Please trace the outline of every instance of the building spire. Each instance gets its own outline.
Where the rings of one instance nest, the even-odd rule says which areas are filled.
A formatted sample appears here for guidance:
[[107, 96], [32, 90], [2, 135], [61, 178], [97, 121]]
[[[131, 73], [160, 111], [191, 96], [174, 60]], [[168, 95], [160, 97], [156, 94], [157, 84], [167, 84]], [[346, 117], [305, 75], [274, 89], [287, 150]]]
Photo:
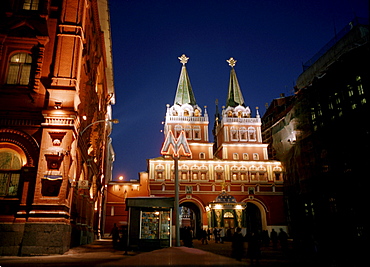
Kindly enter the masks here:
[[232, 57], [228, 60], [226, 60], [231, 68], [229, 84], [228, 93], [226, 104], [226, 106], [235, 107], [239, 105], [244, 106], [244, 101], [242, 93], [239, 85], [234, 67], [235, 66], [237, 61]]
[[183, 66], [182, 67], [178, 84], [175, 99], [174, 104], [181, 105], [185, 104], [196, 105], [196, 101], [193, 92], [188, 74], [185, 65], [188, 61], [189, 58], [184, 55], [186, 54], [184, 54], [180, 57], [178, 57]]

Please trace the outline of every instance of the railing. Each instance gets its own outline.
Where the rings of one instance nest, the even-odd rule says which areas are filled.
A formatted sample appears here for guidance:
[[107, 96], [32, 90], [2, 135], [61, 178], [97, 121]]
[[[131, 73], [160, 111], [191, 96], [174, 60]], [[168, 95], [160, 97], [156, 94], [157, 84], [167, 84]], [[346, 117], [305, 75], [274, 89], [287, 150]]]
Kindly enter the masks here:
[[47, 117], [46, 116], [44, 124], [43, 122], [42, 125], [58, 125], [69, 126], [73, 126], [74, 124], [74, 118], [59, 118], [51, 117]]
[[229, 117], [225, 117], [224, 116], [223, 121], [228, 123], [232, 122], [245, 123], [260, 123], [261, 121], [261, 119], [259, 118], [243, 118]]
[[180, 121], [197, 122], [208, 122], [208, 117], [202, 117], [184, 116], [166, 116], [166, 120], [171, 121]]

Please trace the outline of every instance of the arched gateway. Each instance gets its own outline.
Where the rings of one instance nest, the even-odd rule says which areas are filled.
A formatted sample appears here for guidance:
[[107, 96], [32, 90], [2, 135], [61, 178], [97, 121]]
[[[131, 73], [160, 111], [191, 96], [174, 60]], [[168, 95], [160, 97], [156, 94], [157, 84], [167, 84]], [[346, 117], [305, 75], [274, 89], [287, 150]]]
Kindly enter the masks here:
[[[169, 149], [163, 156], [148, 160], [148, 181], [150, 194], [154, 196], [169, 197], [175, 197], [175, 177], [178, 177], [179, 194], [181, 213], [181, 225], [191, 227], [195, 234], [199, 234], [199, 229], [216, 228], [221, 228], [229, 233], [233, 233], [236, 226], [242, 228], [245, 235], [247, 231], [255, 231], [268, 230], [285, 225], [283, 217], [283, 169], [280, 162], [268, 158], [268, 144], [263, 143], [261, 131], [261, 120], [257, 108], [255, 112], [246, 105], [235, 71], [236, 60], [231, 58], [227, 61], [231, 68], [226, 105], [219, 110], [217, 100], [212, 133], [214, 142], [210, 142], [209, 129], [209, 119], [207, 107], [198, 105], [194, 95], [186, 65], [189, 58], [184, 55], [180, 58], [182, 66], [173, 105], [167, 104], [163, 133], [165, 137], [173, 132], [172, 147], [181, 150], [186, 137], [188, 153], [178, 159], [176, 170], [173, 155], [177, 155]], [[177, 169], [178, 175], [174, 174]]]

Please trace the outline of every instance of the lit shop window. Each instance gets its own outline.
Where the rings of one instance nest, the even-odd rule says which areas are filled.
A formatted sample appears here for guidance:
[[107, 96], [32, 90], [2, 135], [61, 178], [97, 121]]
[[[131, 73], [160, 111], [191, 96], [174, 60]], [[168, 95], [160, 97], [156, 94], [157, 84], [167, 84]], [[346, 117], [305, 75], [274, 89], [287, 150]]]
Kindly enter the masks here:
[[10, 58], [7, 80], [7, 84], [20, 85], [27, 85], [29, 84], [31, 68], [32, 58], [29, 54], [25, 53], [17, 53]]

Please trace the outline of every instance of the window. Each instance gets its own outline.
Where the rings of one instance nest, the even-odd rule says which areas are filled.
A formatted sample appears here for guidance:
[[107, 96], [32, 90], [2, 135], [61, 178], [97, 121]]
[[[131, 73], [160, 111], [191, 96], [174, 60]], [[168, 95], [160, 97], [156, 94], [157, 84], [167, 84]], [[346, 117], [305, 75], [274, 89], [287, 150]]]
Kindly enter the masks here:
[[233, 128], [232, 126], [230, 130], [231, 134], [231, 140], [236, 141], [238, 140], [238, 132], [237, 128], [233, 126]]
[[18, 53], [12, 56], [11, 56], [9, 64], [7, 80], [7, 84], [18, 85], [28, 85], [29, 83], [31, 68], [32, 58], [29, 54], [25, 53]]
[[176, 125], [175, 127], [175, 131], [174, 135], [177, 139], [179, 137], [182, 130], [182, 126], [180, 125]]
[[249, 160], [249, 157], [248, 153], [243, 153], [243, 160]]
[[186, 127], [185, 125], [185, 134], [187, 139], [190, 140], [191, 140], [192, 136], [191, 134], [192, 132], [191, 126], [187, 125]]
[[201, 139], [200, 130], [200, 126], [194, 126], [193, 133], [193, 139], [195, 140], [199, 140]]
[[22, 166], [21, 156], [16, 152], [10, 149], [2, 149], [0, 152], [0, 196], [17, 196], [20, 177], [20, 170]]
[[259, 157], [258, 153], [253, 153], [253, 160], [259, 160]]
[[240, 140], [243, 141], [247, 141], [247, 131], [245, 127], [241, 127], [239, 131], [240, 135]]
[[24, 10], [38, 10], [38, 8], [39, 0], [24, 0], [23, 7]]
[[239, 154], [237, 153], [233, 153], [233, 158], [234, 160], [238, 160], [239, 158]]
[[249, 141], [255, 141], [256, 139], [256, 132], [255, 128], [251, 127], [248, 128]]
[[202, 152], [200, 153], [199, 154], [199, 158], [201, 159], [205, 159], [205, 154], [206, 153]]

